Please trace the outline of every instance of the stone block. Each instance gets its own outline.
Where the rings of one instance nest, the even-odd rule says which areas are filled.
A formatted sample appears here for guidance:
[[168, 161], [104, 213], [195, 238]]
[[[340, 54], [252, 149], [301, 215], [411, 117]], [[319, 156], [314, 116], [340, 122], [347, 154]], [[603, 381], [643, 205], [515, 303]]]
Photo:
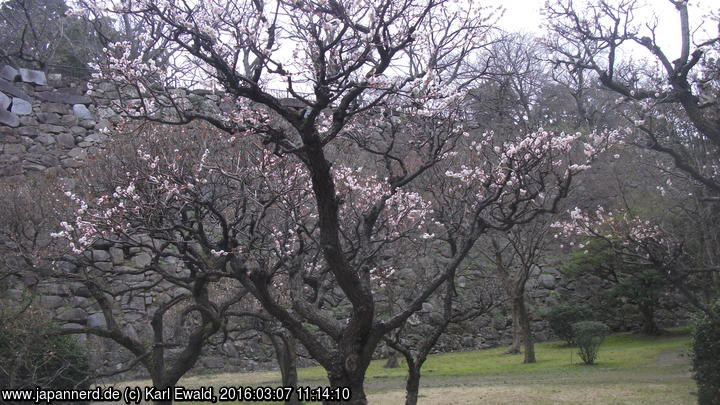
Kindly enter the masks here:
[[30, 96], [24, 91], [20, 88], [14, 84], [0, 78], [0, 91], [8, 95], [21, 98], [27, 101], [31, 101]]
[[25, 295], [22, 290], [10, 289], [12, 290], [8, 290], [5, 292], [5, 296], [11, 300], [16, 301], [21, 301], [24, 297], [25, 299]]
[[92, 129], [95, 127], [96, 123], [96, 121], [94, 120], [84, 119], [79, 122], [79, 125], [87, 129]]
[[145, 252], [140, 252], [132, 258], [132, 262], [134, 266], [139, 268], [143, 268], [147, 266], [151, 263], [152, 259], [152, 257], [149, 253]]
[[87, 327], [103, 328], [107, 326], [107, 324], [104, 315], [101, 313], [92, 313], [94, 314], [90, 314], [87, 318]]
[[103, 250], [97, 250], [97, 249], [90, 252], [91, 256], [91, 260], [96, 261], [94, 262], [110, 261], [111, 256], [110, 255], [107, 251]]
[[462, 338], [462, 346], [467, 348], [471, 348], [475, 347], [476, 343], [474, 338], [471, 336], [466, 336]]
[[10, 107], [11, 101], [11, 99], [7, 96], [4, 93], [0, 92], [0, 110], [6, 110]]
[[12, 98], [12, 103], [11, 112], [12, 112], [18, 115], [28, 115], [32, 113], [32, 103], [17, 97]]
[[37, 301], [40, 306], [47, 309], [55, 309], [63, 306], [64, 302], [63, 298], [58, 296], [40, 296]]
[[38, 125], [38, 123], [36, 119], [31, 115], [25, 115], [19, 117], [21, 126], [33, 126]]
[[56, 143], [56, 142], [52, 135], [46, 134], [40, 134], [36, 139], [36, 141], [46, 146], [52, 145], [52, 144]]
[[108, 252], [110, 255], [112, 263], [116, 265], [120, 265], [123, 264], [124, 260], [124, 253], [122, 249], [111, 247]]
[[0, 110], [0, 124], [3, 124], [12, 127], [17, 127], [20, 125], [20, 121], [19, 117], [15, 114], [9, 111], [4, 110]]
[[65, 168], [80, 168], [84, 166], [85, 166], [84, 162], [79, 160], [73, 159], [69, 158], [71, 159], [64, 159], [61, 161], [61, 165]]
[[74, 148], [68, 152], [68, 156], [74, 159], [81, 160], [83, 160], [87, 158], [87, 152], [82, 148], [78, 147]]
[[55, 139], [60, 146], [67, 148], [74, 148], [75, 146], [75, 141], [74, 137], [70, 134], [66, 133], [61, 133], [56, 135], [55, 134]]
[[19, 70], [20, 77], [23, 82], [30, 83], [42, 86], [47, 86], [47, 79], [45, 73], [41, 71], [21, 68]]
[[88, 314], [85, 310], [78, 308], [71, 308], [67, 309], [64, 309], [59, 312], [56, 317], [59, 320], [71, 322], [80, 324], [84, 324], [86, 322]]
[[112, 271], [113, 267], [112, 263], [110, 262], [96, 262], [95, 261], [94, 266], [100, 270], [108, 273]]
[[94, 116], [88, 109], [84, 104], [74, 104], [73, 107], [73, 112], [76, 117], [81, 120], [94, 120], [95, 118]]
[[78, 124], [79, 120], [72, 114], [67, 114], [69, 115], [65, 115], [61, 116], [61, 120], [60, 121], [61, 125], [68, 127], [76, 126]]
[[41, 172], [45, 170], [46, 168], [47, 167], [38, 164], [28, 163], [23, 163], [22, 167], [23, 167], [24, 170], [31, 171]]
[[2, 151], [2, 153], [9, 154], [21, 154], [26, 152], [25, 146], [21, 144], [6, 144], [4, 145], [0, 145], [0, 151]]
[[69, 114], [69, 109], [67, 105], [62, 103], [55, 103], [49, 102], [47, 103], [42, 103], [40, 106], [40, 110], [43, 112], [51, 112], [61, 114]]
[[13, 165], [5, 166], [0, 168], [0, 177], [4, 177], [9, 178], [12, 176], [22, 176], [23, 172], [22, 165], [20, 164], [11, 164]]
[[30, 137], [36, 137], [38, 134], [38, 128], [33, 126], [31, 127], [23, 127], [19, 128], [16, 132], [18, 135]]
[[71, 133], [76, 136], [83, 136], [87, 133], [87, 129], [84, 128], [79, 126], [72, 126], [70, 129]]
[[66, 132], [67, 130], [66, 128], [60, 125], [48, 124], [41, 124], [39, 127], [40, 131], [51, 133], [57, 133]]
[[212, 369], [220, 369], [225, 367], [225, 363], [222, 358], [212, 357], [208, 357], [203, 360], [203, 363], [205, 367]]
[[143, 297], [134, 297], [129, 301], [128, 306], [129, 308], [142, 312], [144, 312], [146, 308], [145, 305], [145, 301]]
[[58, 91], [52, 91], [50, 92], [45, 92], [37, 93], [36, 96], [39, 99], [43, 101], [60, 103], [71, 104], [90, 104], [93, 102], [89, 97], [76, 95]]
[[8, 65], [4, 65], [0, 70], [0, 78], [2, 78], [8, 81], [12, 82], [20, 79], [20, 75], [18, 71], [18, 70]]
[[71, 298], [71, 302], [74, 307], [84, 308], [89, 306], [91, 302], [87, 299], [88, 298], [75, 296]]
[[546, 289], [550, 289], [551, 290], [555, 288], [556, 286], [556, 280], [554, 276], [549, 274], [541, 274], [538, 279], [538, 281], [539, 285]]
[[70, 295], [67, 287], [63, 285], [55, 283], [44, 283], [37, 286], [37, 291], [39, 294], [52, 296], [52, 295], [56, 296], [65, 297]]
[[91, 298], [91, 293], [87, 287], [83, 285], [80, 285], [75, 288], [74, 289], [74, 293], [76, 296], [89, 298], [90, 296]]
[[93, 133], [85, 137], [85, 141], [90, 142], [98, 143], [102, 143], [103, 141], [107, 140], [108, 137], [106, 135], [98, 133]]
[[56, 113], [37, 113], [36, 115], [39, 122], [47, 124], [51, 124], [56, 125], [60, 123], [60, 115]]
[[145, 275], [142, 273], [138, 273], [138, 269], [132, 267], [122, 266], [116, 266], [115, 270], [119, 277], [121, 277], [123, 281], [130, 282], [141, 282], [145, 280]]
[[223, 344], [222, 349], [223, 347], [223, 352], [229, 356], [230, 357], [239, 357], [239, 353], [235, 347], [232, 343], [227, 342]]

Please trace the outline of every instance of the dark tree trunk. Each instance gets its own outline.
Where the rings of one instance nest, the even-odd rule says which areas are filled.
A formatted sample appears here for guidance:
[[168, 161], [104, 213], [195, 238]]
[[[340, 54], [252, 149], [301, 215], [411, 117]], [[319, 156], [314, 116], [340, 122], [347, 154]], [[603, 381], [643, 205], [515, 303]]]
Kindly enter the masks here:
[[365, 392], [364, 391], [364, 369], [363, 372], [354, 373], [354, 375], [350, 376], [346, 375], [339, 378], [330, 377], [330, 388], [343, 388], [345, 387], [350, 388], [351, 394], [351, 399], [348, 401], [323, 401], [323, 404], [328, 405], [366, 405], [368, 404]]
[[382, 367], [387, 368], [398, 368], [399, 366], [398, 356], [396, 351], [391, 349], [390, 350], [385, 365]]
[[642, 317], [642, 324], [641, 333], [645, 335], [656, 336], [661, 334], [661, 329], [657, 325], [654, 318], [654, 308], [653, 304], [647, 305], [640, 304], [639, 307]]
[[524, 352], [524, 359], [523, 363], [532, 363], [536, 362], [534, 347], [534, 343], [531, 328], [530, 321], [524, 299], [524, 295], [520, 295], [514, 299], [513, 307], [517, 307], [518, 321], [521, 333], [521, 338], [523, 342]]
[[296, 405], [300, 404], [296, 390], [298, 380], [297, 371], [297, 360], [296, 343], [294, 338], [284, 333], [269, 334], [276, 353], [276, 356], [281, 373], [283, 386], [286, 387], [293, 387], [293, 392], [290, 398], [285, 403], [289, 405]]
[[409, 365], [408, 370], [408, 377], [406, 383], [406, 405], [416, 405], [417, 403], [419, 391], [420, 377], [421, 377], [420, 370], [421, 365], [415, 364], [413, 366]]
[[[357, 345], [345, 345], [344, 349], [334, 355], [331, 367], [327, 367], [328, 373], [328, 378], [331, 388], [349, 388], [351, 393], [351, 397], [349, 401], [338, 401], [340, 402], [326, 401], [322, 403], [327, 404], [364, 405], [368, 404], [364, 388], [364, 384], [365, 374], [370, 363], [372, 354], [377, 346], [377, 343], [374, 338], [371, 342], [366, 342], [365, 346]], [[372, 346], [372, 350], [368, 349]]]
[[[164, 378], [156, 375], [155, 376], [151, 376], [151, 378], [153, 385], [156, 389], [156, 392], [162, 392], [169, 387], [173, 387], [175, 385], [174, 383], [170, 384], [166, 381], [164, 381]], [[171, 400], [156, 400], [152, 401], [153, 405], [172, 405], [173, 401]]]
[[522, 341], [522, 333], [520, 323], [519, 309], [514, 299], [512, 307], [512, 314], [513, 330], [512, 328], [513, 336], [513, 341], [511, 347], [504, 354], [519, 354]]

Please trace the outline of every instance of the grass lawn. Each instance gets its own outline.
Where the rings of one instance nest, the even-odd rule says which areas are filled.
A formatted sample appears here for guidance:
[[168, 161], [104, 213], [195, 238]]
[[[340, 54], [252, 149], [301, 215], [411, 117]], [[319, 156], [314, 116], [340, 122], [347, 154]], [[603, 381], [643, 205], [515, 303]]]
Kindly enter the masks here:
[[[459, 404], [696, 404], [695, 385], [690, 376], [687, 353], [689, 338], [686, 330], [677, 330], [656, 339], [629, 334], [619, 334], [608, 337], [600, 349], [598, 364], [594, 366], [581, 365], [575, 348], [566, 347], [557, 342], [536, 344], [537, 364], [522, 364], [522, 355], [505, 355], [502, 348], [442, 354], [430, 356], [423, 368], [419, 403], [428, 405]], [[366, 377], [366, 389], [371, 404], [404, 404], [404, 381], [406, 373], [405, 368], [383, 369], [384, 360], [372, 362]], [[261, 372], [207, 375], [188, 377], [180, 381], [180, 386], [209, 386], [279, 385], [280, 379], [278, 372]], [[324, 371], [319, 367], [299, 369], [300, 385], [327, 385]], [[146, 385], [146, 381], [122, 383], [122, 385]]]

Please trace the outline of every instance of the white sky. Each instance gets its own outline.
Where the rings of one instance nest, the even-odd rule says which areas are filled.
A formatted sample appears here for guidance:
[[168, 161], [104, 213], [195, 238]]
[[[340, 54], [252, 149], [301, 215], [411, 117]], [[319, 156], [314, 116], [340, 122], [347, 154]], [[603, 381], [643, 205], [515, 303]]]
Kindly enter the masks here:
[[[500, 4], [506, 11], [499, 23], [502, 28], [508, 31], [532, 33], [538, 35], [543, 32], [542, 25], [545, 20], [540, 11], [544, 7], [546, 0], [495, 0], [492, 4]], [[654, 12], [659, 20], [658, 41], [663, 50], [672, 60], [679, 57], [680, 49], [679, 33], [680, 29], [679, 17], [669, 0], [644, 0], [644, 13], [638, 13], [636, 17], [638, 21], [650, 18]], [[720, 7], [720, 2], [713, 0], [695, 0], [689, 2], [690, 23], [692, 27], [697, 27], [702, 20], [713, 8], [717, 14]], [[713, 25], [708, 20], [702, 28], [717, 35], [718, 27]], [[708, 38], [702, 33], [698, 33], [697, 38]], [[579, 9], [584, 0], [576, 0]]]

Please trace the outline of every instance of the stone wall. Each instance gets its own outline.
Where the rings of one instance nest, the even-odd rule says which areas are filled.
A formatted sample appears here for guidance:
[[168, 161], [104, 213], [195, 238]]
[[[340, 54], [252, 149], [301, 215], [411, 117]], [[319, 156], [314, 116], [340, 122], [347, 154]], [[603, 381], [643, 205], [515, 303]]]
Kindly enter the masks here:
[[[111, 102], [112, 86], [96, 86], [92, 99], [88, 96], [86, 83], [75, 80], [68, 80], [59, 75], [4, 66], [0, 70], [0, 176], [20, 181], [35, 172], [52, 173], [72, 184], [74, 171], [83, 166], [88, 157], [100, 152], [106, 139], [105, 130], [121, 119], [108, 106]], [[96, 303], [91, 301], [89, 291], [80, 283], [57, 284], [32, 274], [11, 279], [11, 285], [3, 290], [6, 297], [14, 300], [33, 299], [65, 328], [104, 326], [105, 321]], [[539, 341], [553, 338], [547, 324], [540, 316], [543, 310], [563, 300], [597, 301], [597, 292], [607, 288], [607, 284], [599, 280], [588, 279], [579, 281], [568, 279], [552, 267], [536, 271], [530, 281], [528, 296], [534, 334]], [[207, 350], [194, 372], [218, 370], [251, 370], [275, 368], [274, 356], [269, 340], [259, 333], [234, 334], [227, 342]], [[487, 316], [451, 328], [438, 345], [437, 351], [464, 350], [509, 344], [512, 339], [510, 307], [502, 304]], [[139, 271], [151, 260], [150, 253], [142, 248], [124, 248], [112, 245], [98, 245], [91, 253], [95, 266], [105, 271], [125, 274], [118, 283], [132, 284], [144, 282], [148, 276]], [[130, 335], [143, 336], [149, 333], [147, 316], [163, 301], [177, 293], [175, 285], [162, 283], [150, 291], [125, 296], [115, 304], [123, 315], [123, 326]], [[129, 357], [112, 342], [94, 337], [82, 337], [91, 343], [94, 360], [97, 366], [109, 369], [122, 369]], [[217, 94], [179, 90], [194, 104], [212, 112], [221, 112], [228, 108]], [[683, 321], [682, 310], [678, 311], [678, 297], [668, 295], [658, 316], [661, 325], [670, 326]], [[638, 325], [637, 310], [626, 304], [611, 321], [614, 330], [626, 330]], [[179, 263], [169, 260], [165, 265], [183, 271]], [[424, 315], [432, 315], [434, 305], [424, 305]], [[78, 271], [71, 264], [64, 264], [68, 272]]]
[[[611, 283], [592, 276], [568, 277], [557, 270], [561, 265], [557, 263], [553, 266], [547, 266], [536, 270], [528, 281], [526, 291], [527, 307], [530, 314], [532, 331], [537, 342], [557, 339], [542, 315], [549, 308], [563, 302], [569, 302], [595, 309], [606, 307], [602, 294], [614, 287]], [[507, 302], [494, 309], [487, 315], [449, 329], [449, 333], [443, 336], [437, 347], [437, 351], [452, 351], [510, 345], [512, 341], [512, 306]], [[660, 299], [660, 305], [654, 317], [660, 327], [667, 328], [688, 324], [690, 311], [684, 305], [685, 299], [678, 293], [668, 293]], [[621, 307], [605, 313], [596, 310], [596, 314], [616, 332], [635, 331], [639, 329], [642, 320], [637, 306], [625, 302]]]
[[64, 80], [60, 74], [51, 74], [46, 76], [43, 72], [23, 69], [16, 70], [5, 65], [0, 71], [0, 176], [21, 176], [31, 172], [53, 172], [61, 176], [69, 175], [74, 169], [82, 166], [85, 159], [90, 155], [97, 152], [105, 137], [100, 131], [107, 124], [99, 125], [91, 98], [85, 95], [86, 90], [85, 83], [74, 80]]

